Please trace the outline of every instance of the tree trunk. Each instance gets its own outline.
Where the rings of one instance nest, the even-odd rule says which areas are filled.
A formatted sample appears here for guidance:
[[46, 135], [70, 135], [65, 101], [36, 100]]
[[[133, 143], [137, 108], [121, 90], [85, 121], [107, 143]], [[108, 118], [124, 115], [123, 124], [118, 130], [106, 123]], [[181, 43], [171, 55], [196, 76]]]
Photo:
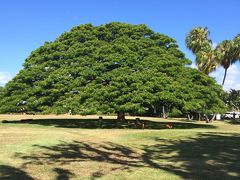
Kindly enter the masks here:
[[211, 122], [213, 122], [214, 118], [215, 120], [216, 114], [214, 114], [210, 121]]
[[193, 120], [193, 114], [192, 117], [188, 114], [188, 120], [190, 120], [188, 121]]
[[118, 120], [122, 121], [125, 120], [125, 113], [123, 112], [118, 112], [117, 116], [117, 120]]
[[201, 113], [198, 113], [199, 117], [198, 116], [198, 121], [201, 121]]
[[164, 118], [166, 118], [165, 106], [162, 106], [163, 119]]
[[171, 105], [169, 106], [168, 107], [167, 105], [165, 114], [166, 120], [168, 118], [170, 110]]
[[227, 72], [227, 68], [225, 68], [224, 79], [223, 77], [222, 87], [224, 85]]
[[152, 105], [153, 113], [153, 115], [157, 116], [157, 111], [155, 107], [155, 106]]
[[206, 123], [209, 123], [210, 122], [208, 116], [206, 114], [204, 115], [206, 119]]
[[154, 115], [157, 115], [157, 111], [155, 107], [153, 105], [153, 109]]
[[166, 120], [169, 116], [169, 112], [167, 112], [166, 115]]

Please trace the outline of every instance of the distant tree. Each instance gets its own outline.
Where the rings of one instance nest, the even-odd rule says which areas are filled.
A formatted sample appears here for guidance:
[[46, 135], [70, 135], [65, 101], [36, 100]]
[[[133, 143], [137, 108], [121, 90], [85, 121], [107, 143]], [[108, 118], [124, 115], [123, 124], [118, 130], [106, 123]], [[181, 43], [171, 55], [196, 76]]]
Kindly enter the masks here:
[[196, 70], [186, 67], [190, 62], [179, 49], [174, 39], [159, 33], [155, 33], [145, 25], [133, 25], [122, 23], [113, 22], [105, 25], [95, 26], [88, 24], [82, 25], [75, 27], [69, 32], [64, 33], [53, 42], [47, 42], [42, 46], [31, 53], [24, 63], [24, 67], [5, 87], [5, 92], [0, 102], [0, 113], [19, 112], [23, 109], [30, 113], [67, 113], [70, 109], [73, 114], [118, 114], [118, 119], [123, 120], [126, 114], [145, 115], [143, 114], [160, 115], [166, 117], [173, 111], [185, 115], [199, 112], [211, 114], [211, 113], [223, 111], [225, 108], [222, 98], [223, 90], [217, 85], [215, 80]]
[[233, 111], [240, 111], [240, 90], [236, 90], [232, 89], [228, 92], [226, 92], [225, 97], [225, 102], [228, 106], [228, 110]]

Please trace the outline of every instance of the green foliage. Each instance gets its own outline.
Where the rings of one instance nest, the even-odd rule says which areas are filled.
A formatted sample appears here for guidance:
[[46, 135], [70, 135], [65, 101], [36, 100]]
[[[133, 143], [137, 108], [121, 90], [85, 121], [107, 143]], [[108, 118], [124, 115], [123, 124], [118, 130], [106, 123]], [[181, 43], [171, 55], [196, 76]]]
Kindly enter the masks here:
[[4, 87], [1, 87], [0, 85], [0, 98], [1, 100], [4, 95], [5, 91]]
[[210, 33], [207, 27], [198, 27], [194, 28], [188, 33], [186, 38], [185, 41], [187, 47], [195, 54], [202, 51], [207, 51], [212, 48], [211, 47], [212, 43], [208, 36], [209, 36]]
[[240, 60], [240, 34], [239, 34], [236, 36], [235, 37], [233, 40], [234, 46], [233, 54], [234, 52], [234, 59], [233, 57], [234, 61], [234, 62], [238, 60], [239, 62]]
[[215, 70], [219, 65], [219, 64], [217, 60], [217, 52], [215, 48], [213, 47], [212, 42], [208, 37], [210, 33], [207, 27], [196, 27], [198, 28], [193, 28], [188, 34], [185, 41], [186, 45], [196, 56], [196, 63], [199, 70], [200, 71], [208, 75], [209, 74]]
[[222, 83], [223, 86], [224, 84], [227, 73], [227, 71], [231, 64], [233, 64], [240, 60], [240, 36], [238, 35], [232, 40], [225, 40], [218, 45], [216, 49], [217, 49], [218, 54], [218, 58], [221, 65], [225, 70], [224, 77]]
[[214, 71], [217, 67], [221, 65], [225, 70], [224, 76], [222, 84], [223, 86], [225, 81], [227, 70], [230, 66], [232, 64], [240, 60], [240, 35], [238, 35], [232, 40], [225, 40], [217, 45], [217, 47], [213, 47], [212, 41], [208, 37], [210, 33], [207, 28], [208, 27], [196, 27], [198, 28], [194, 28], [187, 34], [185, 42], [187, 47], [196, 55], [196, 63], [199, 70], [207, 75]]
[[5, 88], [6, 91], [1, 99], [0, 113], [4, 113], [25, 111], [29, 113], [54, 113], [61, 114], [66, 113], [71, 109], [73, 114], [110, 114], [120, 112], [126, 112], [132, 114], [160, 114], [163, 106], [169, 111], [174, 108], [179, 113], [203, 112], [210, 113], [223, 111], [225, 107], [220, 97], [223, 92], [220, 86], [216, 85], [216, 81], [196, 70], [186, 67], [190, 62], [178, 48], [175, 40], [167, 36], [154, 32], [145, 25], [134, 25], [115, 22], [100, 26], [94, 26], [90, 24], [82, 25], [75, 27], [69, 32], [65, 32], [53, 42], [47, 42], [42, 46], [31, 53], [24, 63], [24, 69], [19, 72], [16, 77], [7, 84]]
[[233, 111], [240, 111], [240, 90], [236, 90], [232, 89], [228, 92], [226, 92], [225, 97], [225, 102], [228, 106], [228, 110]]

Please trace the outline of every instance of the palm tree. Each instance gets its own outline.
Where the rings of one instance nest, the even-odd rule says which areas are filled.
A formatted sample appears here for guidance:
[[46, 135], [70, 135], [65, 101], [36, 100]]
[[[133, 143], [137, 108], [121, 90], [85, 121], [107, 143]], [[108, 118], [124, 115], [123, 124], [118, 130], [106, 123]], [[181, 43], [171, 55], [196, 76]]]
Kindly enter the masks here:
[[236, 63], [237, 60], [240, 61], [240, 34], [239, 34], [234, 38], [233, 43], [234, 41], [234, 49], [233, 51], [234, 55], [234, 59]]
[[233, 41], [229, 40], [226, 40], [222, 42], [216, 47], [218, 54], [218, 58], [222, 67], [225, 69], [224, 75], [222, 83], [222, 87], [224, 84], [227, 73], [227, 71], [230, 66], [233, 62], [234, 56], [233, 51], [234, 46]]
[[225, 69], [224, 77], [223, 78], [222, 85], [224, 85], [227, 73], [227, 71], [231, 64], [233, 64], [238, 61], [240, 61], [240, 34], [239, 34], [232, 40], [226, 40], [222, 42], [215, 48], [212, 47], [212, 43], [210, 39], [208, 37], [210, 33], [207, 28], [208, 27], [199, 27], [192, 29], [187, 35], [185, 42], [187, 47], [196, 55], [196, 63], [199, 70], [208, 75], [212, 72], [217, 68], [219, 64]]
[[203, 72], [204, 74], [208, 75], [212, 72], [215, 71], [218, 66], [217, 56], [216, 54], [216, 50], [214, 49], [210, 49], [212, 50], [205, 51], [201, 51], [197, 53], [196, 58], [196, 62], [199, 70]]
[[222, 83], [222, 85], [224, 85], [226, 76], [227, 75], [227, 71], [230, 66], [238, 61], [240, 61], [240, 34], [239, 34], [232, 40], [226, 40], [221, 43], [217, 46], [218, 54], [219, 52], [219, 57], [218, 57], [220, 61], [221, 66], [225, 69], [224, 77]]
[[204, 49], [207, 48], [207, 49], [211, 47], [211, 40], [208, 39], [208, 37], [210, 33], [207, 28], [208, 27], [199, 27], [192, 29], [187, 35], [187, 36], [185, 40], [186, 46], [195, 54]]
[[212, 46], [212, 42], [208, 37], [210, 33], [207, 28], [208, 27], [198, 27], [193, 29], [188, 33], [188, 34], [185, 41], [186, 45], [196, 56], [196, 63], [199, 70], [208, 75], [210, 73], [214, 71], [217, 67], [218, 66], [216, 52], [214, 48]]

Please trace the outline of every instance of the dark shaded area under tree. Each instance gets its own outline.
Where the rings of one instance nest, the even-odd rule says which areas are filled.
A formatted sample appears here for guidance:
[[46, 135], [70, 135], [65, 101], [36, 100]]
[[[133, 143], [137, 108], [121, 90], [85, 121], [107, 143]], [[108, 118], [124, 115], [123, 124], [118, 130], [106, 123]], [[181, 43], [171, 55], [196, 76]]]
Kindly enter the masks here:
[[25, 124], [36, 124], [46, 126], [51, 126], [65, 128], [77, 128], [98, 129], [143, 129], [142, 123], [143, 125], [144, 123], [144, 129], [166, 129], [167, 124], [171, 124], [173, 129], [183, 129], [204, 128], [215, 128], [215, 126], [214, 125], [204, 124], [198, 124], [191, 122], [170, 122], [172, 121], [159, 122], [147, 120], [131, 120], [119, 121], [115, 119], [34, 119], [27, 119], [23, 120], [9, 121], [4, 121], [4, 123]]

